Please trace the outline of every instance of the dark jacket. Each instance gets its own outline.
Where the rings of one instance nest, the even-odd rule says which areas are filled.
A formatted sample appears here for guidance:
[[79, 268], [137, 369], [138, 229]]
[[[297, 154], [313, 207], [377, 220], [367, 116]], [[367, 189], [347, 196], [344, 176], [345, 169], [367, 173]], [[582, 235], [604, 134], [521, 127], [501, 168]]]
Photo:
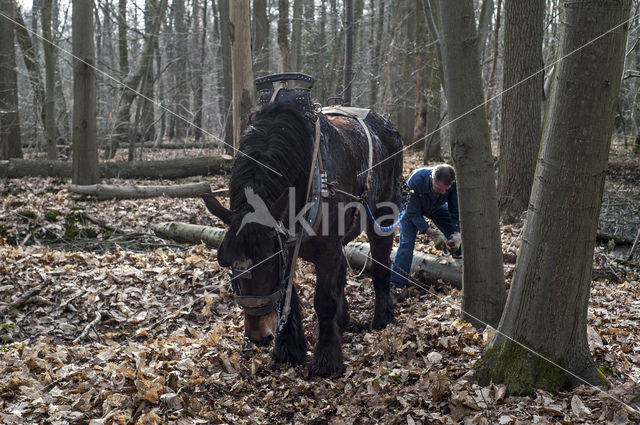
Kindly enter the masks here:
[[443, 204], [447, 204], [447, 208], [455, 227], [455, 231], [460, 232], [458, 202], [456, 181], [454, 181], [450, 188], [443, 194], [438, 194], [433, 192], [430, 177], [434, 168], [420, 168], [413, 171], [407, 180], [407, 184], [414, 192], [411, 196], [406, 212], [405, 219], [411, 220], [418, 229], [420, 233], [424, 233], [429, 227], [423, 216], [431, 218], [442, 213], [439, 210]]

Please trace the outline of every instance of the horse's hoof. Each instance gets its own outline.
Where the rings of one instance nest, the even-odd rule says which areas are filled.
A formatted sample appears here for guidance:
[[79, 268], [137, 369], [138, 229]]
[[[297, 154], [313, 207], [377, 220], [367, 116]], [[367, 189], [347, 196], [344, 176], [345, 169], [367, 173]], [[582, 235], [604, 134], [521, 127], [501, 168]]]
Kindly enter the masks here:
[[381, 315], [375, 316], [372, 322], [371, 327], [373, 330], [381, 330], [385, 328], [388, 324], [391, 324], [395, 322], [394, 318], [392, 313]]
[[309, 365], [309, 371], [312, 376], [327, 377], [344, 374], [346, 367], [344, 363], [334, 364], [327, 364], [321, 365], [314, 361], [314, 362]]

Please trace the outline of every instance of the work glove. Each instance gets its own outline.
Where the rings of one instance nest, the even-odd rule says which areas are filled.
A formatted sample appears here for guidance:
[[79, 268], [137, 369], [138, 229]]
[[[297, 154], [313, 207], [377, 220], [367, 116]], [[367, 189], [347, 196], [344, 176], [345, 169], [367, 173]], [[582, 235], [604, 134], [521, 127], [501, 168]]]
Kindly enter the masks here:
[[455, 232], [451, 236], [447, 241], [447, 246], [450, 252], [455, 253], [457, 252], [460, 247], [461, 243], [461, 236], [459, 232]]
[[431, 235], [430, 237], [433, 242], [435, 247], [440, 250], [446, 249], [447, 245], [447, 242], [446, 238], [443, 233], [439, 230], [434, 230]]

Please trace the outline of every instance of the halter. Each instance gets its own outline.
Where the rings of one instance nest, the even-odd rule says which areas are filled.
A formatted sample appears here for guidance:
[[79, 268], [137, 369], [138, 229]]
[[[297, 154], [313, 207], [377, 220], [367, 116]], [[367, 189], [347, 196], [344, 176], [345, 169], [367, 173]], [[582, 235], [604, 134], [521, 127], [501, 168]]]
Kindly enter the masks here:
[[286, 236], [284, 230], [278, 229], [273, 232], [280, 248], [278, 256], [278, 285], [276, 290], [268, 296], [244, 296], [236, 279], [240, 278], [248, 280], [253, 279], [253, 275], [250, 269], [252, 265], [244, 263], [234, 263], [232, 267], [232, 287], [234, 291], [237, 304], [241, 306], [246, 314], [253, 316], [261, 316], [269, 313], [275, 310], [281, 316], [281, 307], [287, 292], [286, 289], [288, 278], [285, 274], [285, 269], [287, 249], [287, 244], [282, 242], [282, 238]]

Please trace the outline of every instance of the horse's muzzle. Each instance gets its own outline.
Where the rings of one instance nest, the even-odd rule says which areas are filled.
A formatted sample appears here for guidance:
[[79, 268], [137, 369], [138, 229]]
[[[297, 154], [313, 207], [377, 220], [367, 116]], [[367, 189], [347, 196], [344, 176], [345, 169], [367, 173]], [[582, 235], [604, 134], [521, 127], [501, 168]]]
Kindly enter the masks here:
[[251, 342], [259, 346], [269, 346], [275, 337], [277, 318], [277, 314], [274, 312], [260, 316], [256, 316], [245, 314], [244, 317], [244, 323], [245, 333]]

